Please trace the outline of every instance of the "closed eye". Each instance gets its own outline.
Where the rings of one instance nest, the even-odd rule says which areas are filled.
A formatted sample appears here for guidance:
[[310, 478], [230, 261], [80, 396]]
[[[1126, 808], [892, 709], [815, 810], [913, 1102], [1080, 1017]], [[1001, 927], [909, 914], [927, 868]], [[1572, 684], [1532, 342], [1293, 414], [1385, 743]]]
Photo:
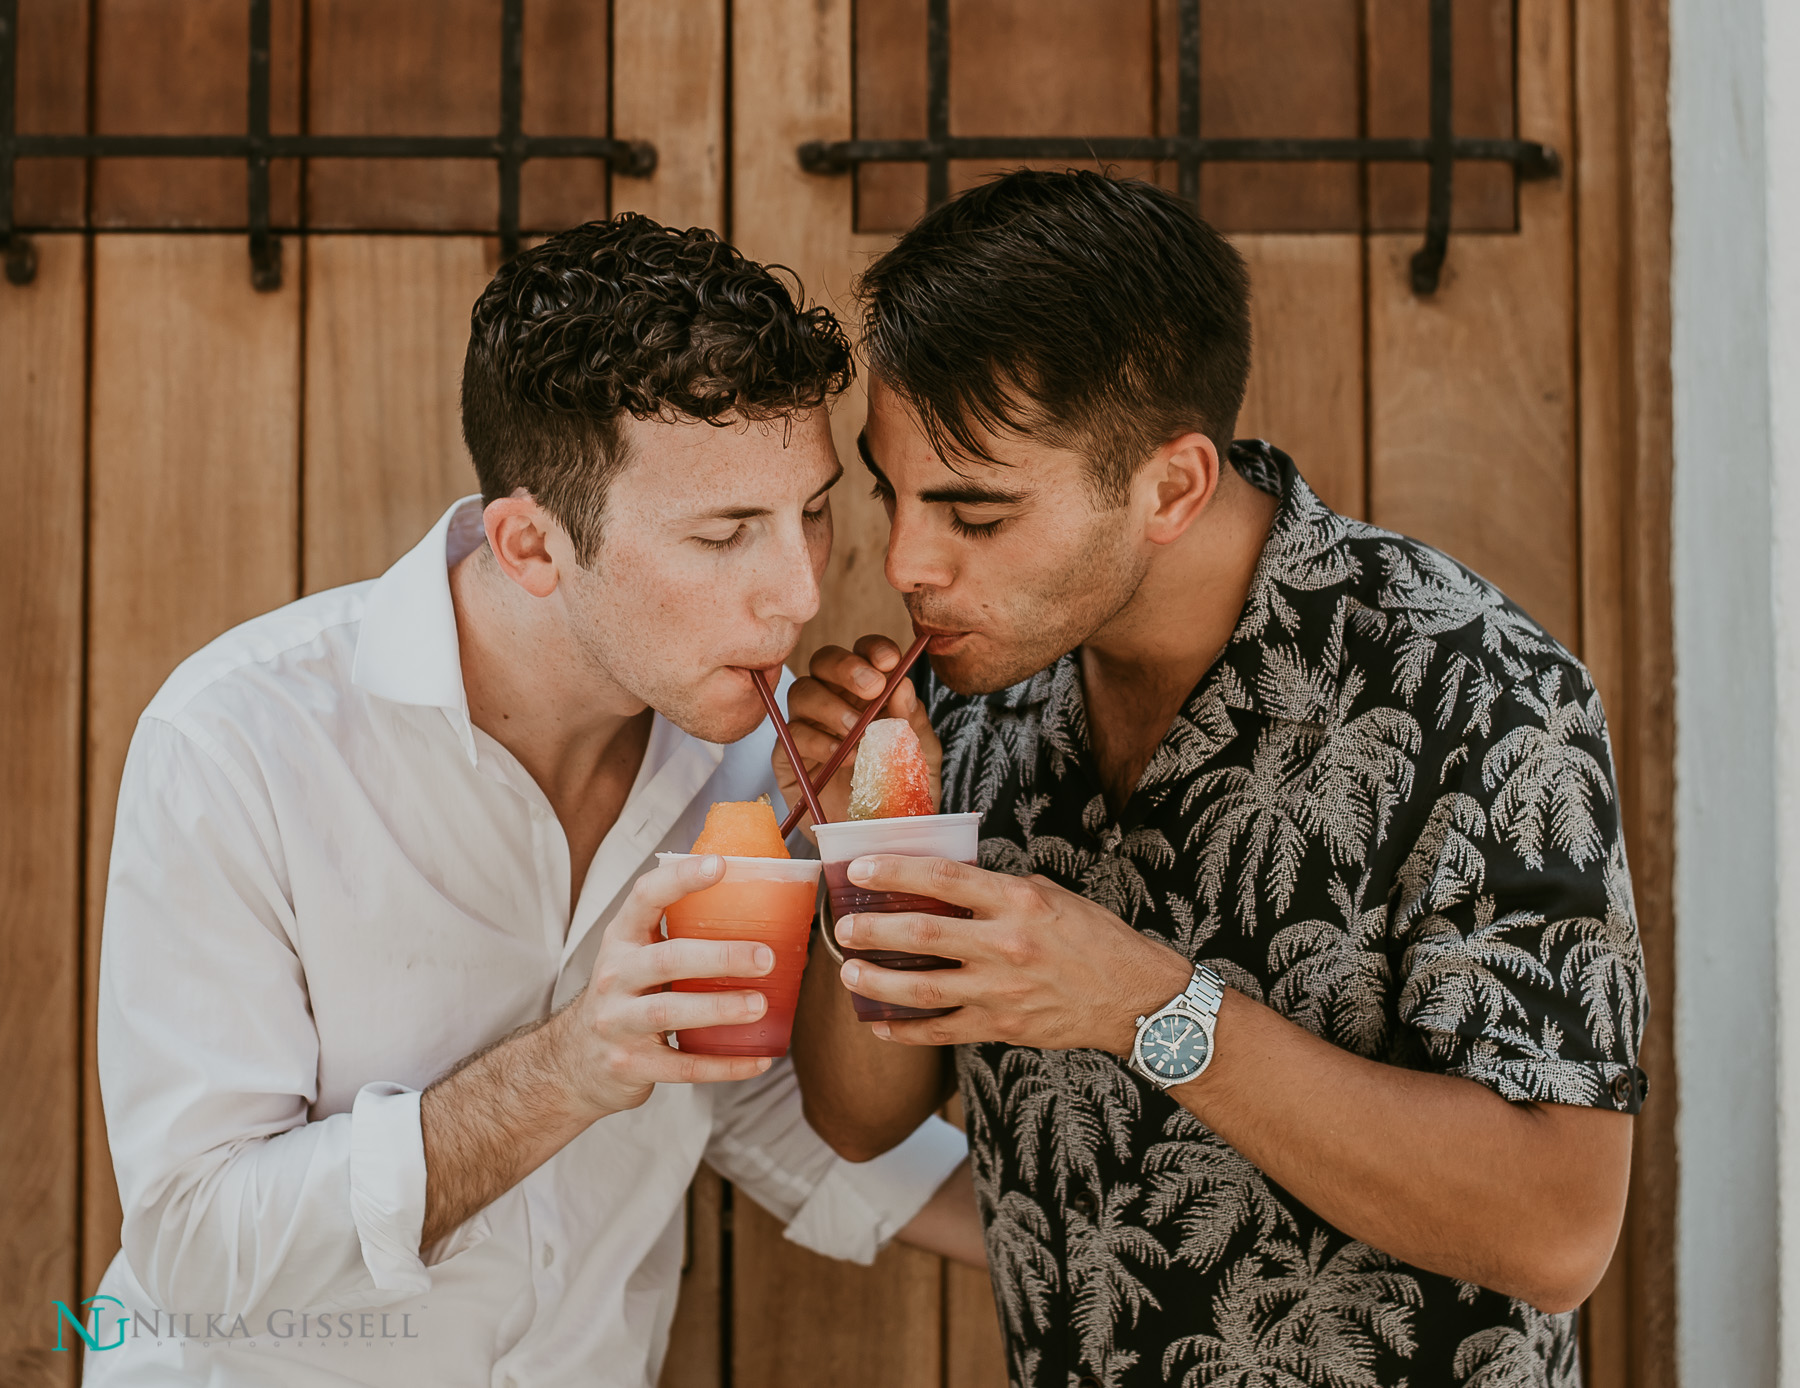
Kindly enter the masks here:
[[693, 536], [694, 540], [706, 549], [718, 552], [728, 551], [736, 548], [743, 543], [748, 533], [747, 526], [739, 525], [731, 535], [723, 539], [714, 539], [703, 536]]
[[953, 510], [950, 514], [950, 526], [954, 534], [964, 538], [979, 539], [992, 538], [1005, 523], [1006, 517], [986, 522], [969, 522]]

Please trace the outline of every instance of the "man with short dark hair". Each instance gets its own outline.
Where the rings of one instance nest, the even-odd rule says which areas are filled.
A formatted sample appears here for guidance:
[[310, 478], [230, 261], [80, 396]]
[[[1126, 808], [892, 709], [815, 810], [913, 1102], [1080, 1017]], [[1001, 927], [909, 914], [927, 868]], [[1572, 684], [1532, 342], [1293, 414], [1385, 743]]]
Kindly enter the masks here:
[[464, 384], [464, 431], [481, 483], [380, 579], [308, 597], [226, 634], [178, 668], [140, 719], [123, 778], [106, 905], [98, 1021], [100, 1078], [124, 1213], [123, 1249], [103, 1280], [91, 1384], [655, 1384], [666, 1345], [682, 1263], [684, 1193], [703, 1158], [786, 1221], [791, 1239], [865, 1261], [895, 1232], [979, 1260], [956, 1230], [961, 1139], [933, 1119], [877, 1170], [843, 1163], [806, 1127], [787, 1062], [681, 1053], [667, 1033], [753, 1020], [767, 1008], [759, 991], [665, 992], [674, 979], [761, 977], [774, 962], [766, 944], [661, 939], [662, 908], [719, 877], [716, 856], [651, 870], [658, 849], [687, 852], [712, 801], [753, 799], [769, 789], [770, 731], [750, 672], [775, 673], [813, 612], [832, 534], [827, 494], [841, 473], [824, 416], [851, 367], [838, 324], [714, 237], [629, 216], [565, 232], [503, 266], [475, 306]]
[[[809, 974], [794, 1051], [813, 1123], [847, 1156], [880, 1153], [959, 1082], [1014, 1383], [1024, 1385], [1570, 1385], [1578, 1380], [1574, 1311], [1609, 1263], [1625, 1200], [1645, 993], [1604, 718], [1582, 665], [1491, 585], [1427, 546], [1330, 512], [1278, 449], [1230, 440], [1250, 361], [1246, 271], [1229, 245], [1165, 190], [1090, 174], [1014, 173], [930, 212], [863, 279], [871, 405], [861, 453], [893, 521], [886, 572], [930, 642], [930, 673], [889, 710], [942, 739], [942, 809], [982, 813], [981, 866], [874, 856], [849, 868], [859, 885], [943, 900], [973, 916], [860, 914], [836, 923], [840, 944], [956, 959], [958, 969], [904, 973], [849, 959], [840, 978], [861, 995], [949, 1014], [859, 1027], [828, 969]], [[899, 656], [889, 641], [821, 651], [792, 698], [804, 758], [822, 760]]]

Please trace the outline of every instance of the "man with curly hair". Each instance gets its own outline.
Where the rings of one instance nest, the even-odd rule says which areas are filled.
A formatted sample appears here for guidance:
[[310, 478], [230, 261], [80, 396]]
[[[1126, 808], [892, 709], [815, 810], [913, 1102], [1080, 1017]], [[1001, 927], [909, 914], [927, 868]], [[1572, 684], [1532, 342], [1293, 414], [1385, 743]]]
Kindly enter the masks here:
[[228, 632], [177, 669], [139, 720], [120, 794], [101, 959], [99, 1072], [124, 1213], [123, 1244], [95, 1303], [108, 1352], [88, 1355], [90, 1383], [654, 1384], [668, 1339], [683, 1254], [684, 1192], [704, 1159], [778, 1215], [796, 1242], [864, 1262], [893, 1234], [980, 1260], [961, 1137], [934, 1118], [880, 1164], [844, 1163], [806, 1126], [788, 1063], [680, 1053], [667, 1033], [761, 1016], [760, 992], [668, 993], [677, 979], [762, 976], [774, 962], [766, 945], [660, 939], [662, 908], [718, 876], [718, 858], [653, 869], [657, 850], [687, 850], [709, 805], [771, 791], [769, 729], [750, 672], [777, 673], [817, 602], [832, 533], [828, 494], [839, 475], [826, 409], [850, 379], [850, 352], [836, 320], [711, 234], [626, 216], [564, 232], [504, 265], [475, 305], [463, 384], [464, 434], [481, 483], [380, 579], [314, 595]]

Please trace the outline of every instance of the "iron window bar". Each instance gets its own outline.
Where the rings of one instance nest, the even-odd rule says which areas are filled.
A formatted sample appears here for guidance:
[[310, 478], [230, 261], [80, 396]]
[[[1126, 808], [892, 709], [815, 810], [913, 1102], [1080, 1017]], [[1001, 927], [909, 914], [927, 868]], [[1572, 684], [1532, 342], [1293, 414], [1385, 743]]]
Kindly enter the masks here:
[[1521, 180], [1557, 177], [1561, 163], [1554, 149], [1533, 140], [1455, 136], [1452, 118], [1453, 68], [1451, 37], [1452, 0], [1430, 0], [1429, 135], [1423, 138], [1211, 138], [1200, 134], [1200, 45], [1199, 0], [1179, 0], [1177, 134], [1170, 136], [1041, 137], [955, 136], [949, 132], [949, 0], [929, 0], [927, 23], [927, 136], [923, 139], [860, 139], [806, 142], [797, 149], [801, 167], [815, 174], [842, 175], [865, 163], [924, 162], [927, 169], [927, 206], [936, 207], [947, 199], [950, 160], [1004, 161], [1034, 159], [1167, 161], [1177, 164], [1179, 195], [1198, 203], [1200, 165], [1209, 162], [1419, 162], [1429, 165], [1426, 238], [1410, 262], [1413, 292], [1428, 296], [1438, 289], [1450, 235], [1454, 165], [1461, 160], [1508, 162]]
[[[522, 130], [523, 0], [503, 0], [501, 40], [501, 116], [499, 132], [495, 136], [283, 135], [270, 133], [270, 0], [248, 0], [250, 23], [247, 132], [217, 135], [34, 134], [16, 132], [18, 0], [0, 0], [0, 245], [4, 250], [6, 278], [15, 285], [29, 284], [36, 275], [36, 256], [27, 232], [54, 228], [21, 228], [14, 221], [14, 174], [18, 158], [242, 158], [246, 161], [249, 246], [254, 286], [271, 291], [282, 283], [280, 239], [270, 220], [270, 160], [286, 158], [493, 159], [499, 178], [497, 231], [504, 258], [516, 253], [521, 243], [520, 202], [521, 169], [526, 160], [542, 158], [591, 158], [605, 161], [614, 173], [643, 178], [655, 171], [658, 153], [651, 143], [607, 137], [526, 135]], [[85, 228], [89, 230], [129, 231], [149, 228]]]

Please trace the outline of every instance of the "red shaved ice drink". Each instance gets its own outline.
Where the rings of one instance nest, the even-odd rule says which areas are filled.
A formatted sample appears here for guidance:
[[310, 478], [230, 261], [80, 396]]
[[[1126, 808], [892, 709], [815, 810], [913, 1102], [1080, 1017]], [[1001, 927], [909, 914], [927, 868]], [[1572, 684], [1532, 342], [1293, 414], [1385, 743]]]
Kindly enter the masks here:
[[928, 764], [916, 734], [904, 719], [876, 719], [864, 732], [854, 765], [848, 818], [853, 821], [933, 815], [935, 810], [930, 787]]
[[[827, 886], [831, 924], [849, 914], [912, 912], [966, 919], [972, 912], [936, 899], [909, 893], [874, 891], [854, 885], [848, 880], [849, 863], [859, 856], [881, 854], [940, 857], [973, 864], [978, 846], [978, 814], [941, 815], [934, 813], [928, 766], [917, 736], [904, 719], [883, 719], [872, 722], [863, 734], [853, 772], [848, 821], [816, 826]], [[844, 948], [841, 954], [896, 971], [960, 969], [959, 960], [894, 951]], [[882, 1002], [851, 993], [857, 1017], [867, 1022], [936, 1017], [952, 1009], [919, 1009]]]

